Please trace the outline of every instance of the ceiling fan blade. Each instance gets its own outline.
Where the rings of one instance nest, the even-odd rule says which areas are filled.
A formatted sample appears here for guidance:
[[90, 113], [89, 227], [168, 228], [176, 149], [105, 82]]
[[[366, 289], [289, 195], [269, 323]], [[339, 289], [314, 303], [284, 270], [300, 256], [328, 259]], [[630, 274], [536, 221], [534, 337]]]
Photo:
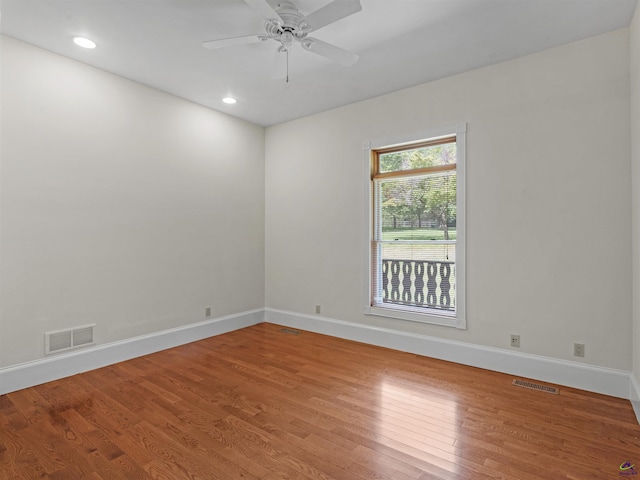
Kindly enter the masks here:
[[239, 45], [243, 45], [258, 42], [262, 40], [261, 35], [255, 34], [257, 35], [252, 35], [235, 37], [225, 38], [223, 39], [206, 41], [202, 43], [202, 47], [209, 49], [217, 49]]
[[317, 54], [345, 66], [351, 66], [356, 63], [359, 57], [357, 54], [350, 52], [328, 43], [314, 38], [307, 37], [301, 44], [304, 49]]
[[269, 3], [265, 0], [244, 0], [247, 4], [266, 19], [278, 20], [283, 21], [279, 15]]
[[[348, 16], [358, 12], [362, 9], [362, 7], [359, 0], [334, 0], [334, 1], [315, 11], [305, 17], [305, 21], [309, 24], [310, 31], [314, 31]], [[248, 2], [250, 0], [244, 0]]]

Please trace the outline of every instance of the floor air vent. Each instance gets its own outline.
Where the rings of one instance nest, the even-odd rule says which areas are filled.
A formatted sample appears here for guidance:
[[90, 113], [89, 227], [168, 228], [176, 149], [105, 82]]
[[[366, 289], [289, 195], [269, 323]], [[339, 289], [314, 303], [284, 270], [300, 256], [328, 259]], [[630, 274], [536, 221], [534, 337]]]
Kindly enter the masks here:
[[73, 349], [84, 346], [90, 345], [94, 343], [94, 334], [93, 330], [96, 325], [88, 325], [71, 329], [45, 333], [45, 354], [51, 354]]
[[283, 333], [294, 335], [300, 335], [301, 332], [300, 331], [286, 328], [282, 328], [280, 331]]
[[553, 394], [559, 394], [559, 389], [555, 387], [548, 386], [530, 382], [522, 380], [514, 379], [512, 385], [545, 392]]

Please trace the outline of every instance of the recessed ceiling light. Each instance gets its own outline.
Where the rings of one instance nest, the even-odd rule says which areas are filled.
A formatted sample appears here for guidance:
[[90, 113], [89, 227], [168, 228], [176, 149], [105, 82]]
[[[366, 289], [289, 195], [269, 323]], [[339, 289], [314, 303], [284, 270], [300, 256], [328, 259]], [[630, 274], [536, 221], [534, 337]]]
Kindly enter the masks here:
[[224, 97], [222, 101], [227, 104], [234, 104], [238, 101], [234, 98], [230, 97]]
[[96, 47], [96, 43], [93, 41], [89, 39], [82, 37], [75, 37], [73, 40], [75, 44], [81, 47], [89, 49], [92, 49]]

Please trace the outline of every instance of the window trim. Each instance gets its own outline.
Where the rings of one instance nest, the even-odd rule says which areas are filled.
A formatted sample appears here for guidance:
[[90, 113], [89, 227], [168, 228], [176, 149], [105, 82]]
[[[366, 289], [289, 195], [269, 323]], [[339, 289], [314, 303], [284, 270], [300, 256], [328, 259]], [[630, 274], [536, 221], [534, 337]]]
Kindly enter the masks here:
[[[363, 148], [365, 167], [365, 223], [364, 240], [366, 246], [364, 264], [365, 279], [363, 288], [364, 314], [450, 327], [466, 329], [466, 215], [466, 123], [461, 123], [451, 127], [428, 131], [410, 138], [390, 140], [367, 141], [363, 143]], [[431, 310], [427, 312], [417, 312], [415, 307], [394, 305], [387, 307], [371, 305], [372, 272], [372, 243], [371, 233], [373, 229], [374, 215], [372, 178], [376, 164], [373, 160], [374, 150], [380, 153], [388, 153], [412, 146], [442, 138], [443, 142], [455, 135], [456, 139], [457, 196], [456, 201], [457, 216], [456, 239], [456, 312], [450, 313]]]

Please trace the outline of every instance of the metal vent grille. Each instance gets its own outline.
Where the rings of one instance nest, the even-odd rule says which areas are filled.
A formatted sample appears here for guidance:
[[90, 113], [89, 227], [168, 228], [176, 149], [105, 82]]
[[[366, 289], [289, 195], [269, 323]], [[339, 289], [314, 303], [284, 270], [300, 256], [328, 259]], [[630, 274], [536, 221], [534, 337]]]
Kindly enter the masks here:
[[72, 347], [72, 336], [70, 331], [62, 332], [49, 334], [49, 352], [67, 349]]
[[93, 343], [93, 326], [81, 328], [72, 331], [73, 342], [73, 346], [79, 346], [88, 344]]
[[66, 330], [45, 333], [45, 354], [50, 354], [77, 348], [83, 346], [94, 344], [94, 334], [93, 330], [96, 325], [88, 325]]
[[283, 333], [294, 335], [300, 335], [301, 333], [300, 331], [286, 328], [282, 328], [280, 331]]
[[535, 383], [522, 380], [514, 379], [512, 385], [545, 392], [553, 394], [559, 394], [559, 390], [558, 388], [540, 384]]

